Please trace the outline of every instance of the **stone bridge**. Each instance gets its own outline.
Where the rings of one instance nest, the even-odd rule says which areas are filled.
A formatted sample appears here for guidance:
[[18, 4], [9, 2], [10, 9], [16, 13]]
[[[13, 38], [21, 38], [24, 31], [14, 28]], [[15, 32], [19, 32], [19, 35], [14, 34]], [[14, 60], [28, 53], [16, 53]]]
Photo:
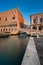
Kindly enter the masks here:
[[26, 32], [24, 33], [30, 34], [30, 29], [24, 28], [20, 28], [20, 33]]

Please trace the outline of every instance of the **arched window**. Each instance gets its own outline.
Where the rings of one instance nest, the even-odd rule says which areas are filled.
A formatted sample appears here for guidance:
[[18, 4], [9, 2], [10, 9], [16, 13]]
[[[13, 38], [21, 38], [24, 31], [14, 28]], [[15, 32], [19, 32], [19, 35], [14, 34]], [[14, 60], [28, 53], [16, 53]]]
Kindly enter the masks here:
[[15, 15], [13, 15], [12, 19], [15, 19]]
[[38, 16], [37, 16], [33, 19], [33, 23], [37, 23], [38, 21]]
[[7, 17], [6, 16], [5, 21], [7, 21]]
[[41, 19], [40, 17], [40, 22], [43, 22], [43, 16]]
[[40, 25], [39, 30], [42, 30], [41, 26]]
[[5, 31], [5, 29], [2, 30]]
[[12, 30], [13, 32], [13, 29]]
[[34, 18], [33, 23], [36, 23], [36, 19], [35, 20]]
[[1, 22], [1, 18], [0, 16], [0, 20]]
[[2, 28], [1, 31], [2, 33]]
[[15, 30], [17, 30], [16, 27]]
[[7, 29], [6, 30], [7, 32]]
[[10, 32], [10, 29], [9, 30]]
[[35, 26], [33, 26], [33, 29], [36, 30], [38, 28]]

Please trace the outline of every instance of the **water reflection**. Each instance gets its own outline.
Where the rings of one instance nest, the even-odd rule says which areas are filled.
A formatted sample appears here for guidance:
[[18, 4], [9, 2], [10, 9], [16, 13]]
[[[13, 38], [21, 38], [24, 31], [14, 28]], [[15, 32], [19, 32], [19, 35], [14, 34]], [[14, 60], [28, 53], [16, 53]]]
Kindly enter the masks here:
[[28, 37], [26, 36], [21, 36], [23, 37], [19, 36], [11, 36], [7, 38], [0, 38], [0, 65], [20, 65], [22, 59], [24, 54], [24, 50], [25, 51], [28, 40]]

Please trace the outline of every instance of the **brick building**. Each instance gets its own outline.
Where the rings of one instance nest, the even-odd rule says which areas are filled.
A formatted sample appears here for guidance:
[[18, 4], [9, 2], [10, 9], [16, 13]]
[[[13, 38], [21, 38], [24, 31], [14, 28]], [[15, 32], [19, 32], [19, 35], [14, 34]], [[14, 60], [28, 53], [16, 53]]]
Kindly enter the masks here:
[[13, 34], [17, 34], [19, 30], [18, 28], [21, 27], [21, 23], [26, 24], [27, 24], [26, 20], [24, 18], [18, 8], [4, 12], [1, 12], [0, 15], [0, 33], [10, 32], [8, 33]]

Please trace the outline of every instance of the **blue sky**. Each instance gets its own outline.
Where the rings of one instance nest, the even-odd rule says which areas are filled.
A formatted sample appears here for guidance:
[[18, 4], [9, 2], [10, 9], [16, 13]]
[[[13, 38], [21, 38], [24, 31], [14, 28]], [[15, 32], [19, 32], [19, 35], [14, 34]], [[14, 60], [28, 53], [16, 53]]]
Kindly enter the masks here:
[[43, 0], [0, 0], [0, 12], [6, 11], [12, 9], [17, 8], [18, 7], [27, 21], [29, 24], [30, 22], [30, 15], [39, 13], [43, 13]]

